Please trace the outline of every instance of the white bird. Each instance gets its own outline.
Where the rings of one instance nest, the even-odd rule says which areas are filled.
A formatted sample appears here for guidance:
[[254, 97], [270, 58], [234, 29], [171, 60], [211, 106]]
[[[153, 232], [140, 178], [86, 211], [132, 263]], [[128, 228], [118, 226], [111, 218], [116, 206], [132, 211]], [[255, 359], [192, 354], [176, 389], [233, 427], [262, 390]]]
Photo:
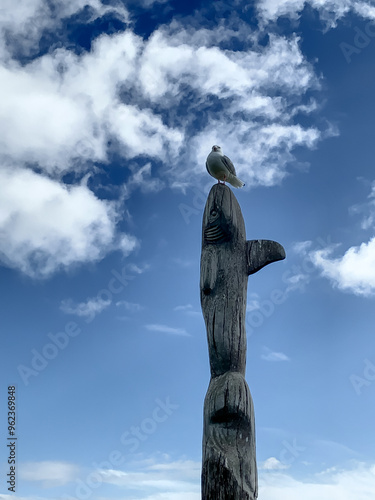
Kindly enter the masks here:
[[221, 180], [225, 185], [225, 181], [229, 182], [233, 186], [239, 188], [245, 185], [236, 175], [235, 167], [232, 162], [228, 157], [223, 154], [220, 146], [214, 145], [211, 152], [208, 156], [206, 162], [206, 168], [209, 174], [218, 180], [219, 184]]

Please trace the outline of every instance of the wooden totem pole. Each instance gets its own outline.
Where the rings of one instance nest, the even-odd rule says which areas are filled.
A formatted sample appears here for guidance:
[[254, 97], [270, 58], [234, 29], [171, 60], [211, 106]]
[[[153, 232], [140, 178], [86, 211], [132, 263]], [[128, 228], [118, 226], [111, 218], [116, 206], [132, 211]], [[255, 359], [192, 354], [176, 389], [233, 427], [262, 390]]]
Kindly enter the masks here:
[[268, 264], [285, 258], [285, 251], [279, 243], [267, 240], [246, 240], [245, 225], [239, 204], [230, 188], [222, 184], [217, 184], [212, 187], [207, 200], [203, 217], [200, 288], [202, 309], [207, 331], [211, 377], [204, 404], [203, 455], [202, 470], [202, 500], [254, 500], [258, 497], [254, 413], [251, 394], [245, 379], [246, 353], [246, 340], [245, 321], [248, 275], [255, 273]]

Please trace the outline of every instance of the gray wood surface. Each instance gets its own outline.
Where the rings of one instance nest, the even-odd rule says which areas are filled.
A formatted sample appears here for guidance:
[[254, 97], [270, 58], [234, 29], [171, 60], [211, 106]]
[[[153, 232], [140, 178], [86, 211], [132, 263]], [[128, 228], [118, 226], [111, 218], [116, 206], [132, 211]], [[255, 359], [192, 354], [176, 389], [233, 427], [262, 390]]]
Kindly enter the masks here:
[[239, 204], [230, 188], [222, 184], [217, 184], [212, 187], [208, 197], [203, 216], [200, 288], [202, 310], [206, 326], [211, 375], [210, 381], [204, 404], [203, 452], [202, 469], [202, 500], [255, 500], [258, 494], [255, 437], [255, 423], [253, 403], [250, 391], [245, 379], [246, 357], [246, 338], [245, 321], [248, 275], [256, 272], [269, 263], [286, 258], [282, 245], [269, 240], [258, 240], [246, 241], [245, 225]]

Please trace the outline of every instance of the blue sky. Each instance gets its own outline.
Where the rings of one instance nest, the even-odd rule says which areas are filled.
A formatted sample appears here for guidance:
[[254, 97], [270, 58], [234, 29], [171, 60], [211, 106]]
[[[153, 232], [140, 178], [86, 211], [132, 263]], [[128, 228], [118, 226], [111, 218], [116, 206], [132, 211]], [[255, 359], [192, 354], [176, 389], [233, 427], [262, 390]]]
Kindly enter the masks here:
[[[217, 2], [61, 0], [52, 3], [45, 0], [2, 1], [0, 12], [0, 266], [2, 295], [0, 499], [35, 500], [199, 500], [203, 401], [210, 377], [205, 329], [199, 303], [199, 268], [203, 206], [214, 180], [206, 174], [205, 160], [213, 144], [220, 144], [247, 186], [235, 192], [244, 216], [248, 239], [266, 238], [281, 242], [288, 258], [249, 277], [247, 319], [248, 349], [247, 380], [254, 399], [261, 500], [320, 500], [373, 499], [375, 492], [375, 458], [373, 448], [375, 377], [374, 314], [375, 276], [375, 194], [374, 151], [375, 1], [350, 0], [273, 0]], [[6, 405], [8, 384], [17, 386], [17, 492], [7, 490]]]

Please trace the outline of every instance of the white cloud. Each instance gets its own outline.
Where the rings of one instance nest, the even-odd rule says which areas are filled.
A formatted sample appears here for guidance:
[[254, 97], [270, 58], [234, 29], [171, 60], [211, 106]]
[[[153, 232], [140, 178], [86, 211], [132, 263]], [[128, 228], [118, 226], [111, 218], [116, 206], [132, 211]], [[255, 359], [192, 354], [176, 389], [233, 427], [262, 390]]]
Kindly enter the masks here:
[[312, 245], [312, 241], [309, 240], [305, 241], [297, 242], [292, 245], [292, 249], [294, 253], [300, 254], [304, 256], [306, 256], [308, 251], [311, 247]]
[[354, 246], [348, 249], [343, 256], [335, 258], [331, 257], [335, 247], [328, 247], [323, 249], [310, 252], [310, 257], [315, 266], [321, 271], [322, 276], [327, 277], [332, 283], [335, 286], [342, 290], [352, 292], [357, 295], [370, 296], [375, 295], [375, 236], [367, 242], [364, 242], [358, 246]]
[[169, 145], [174, 152], [182, 140], [182, 133], [164, 125], [160, 117], [149, 109], [141, 109], [137, 105], [121, 103], [118, 94], [120, 85], [133, 86], [136, 81], [136, 61], [143, 42], [140, 38], [128, 31], [118, 35], [108, 36], [104, 35], [95, 41], [91, 52], [78, 56], [65, 49], [59, 49], [43, 56], [22, 67], [16, 63], [0, 65], [0, 91], [8, 97], [0, 111], [0, 141], [2, 156], [21, 163], [35, 162], [49, 173], [57, 173], [73, 168], [84, 168], [86, 160], [106, 161], [107, 140], [112, 136], [118, 139], [123, 154], [127, 159], [144, 153], [163, 160]]
[[116, 241], [114, 247], [114, 249], [116, 249], [121, 251], [124, 257], [128, 256], [137, 246], [138, 242], [136, 238], [124, 233], [119, 233], [116, 237]]
[[[82, 98], [73, 99], [59, 87], [59, 80], [55, 67], [51, 76], [49, 68], [44, 67], [43, 62], [51, 64], [51, 56], [46, 56], [45, 61], [38, 60], [27, 67], [0, 67], [0, 90], [7, 98], [0, 110], [0, 137], [1, 155], [4, 162], [8, 158], [17, 163], [35, 162], [50, 173], [66, 170], [73, 159], [80, 156], [87, 159], [91, 156], [98, 160], [104, 160], [104, 153], [98, 140], [91, 141], [90, 136], [93, 131], [88, 115], [87, 106]], [[82, 145], [86, 146], [82, 152]]]
[[74, 315], [81, 317], [89, 318], [93, 318], [100, 313], [105, 309], [110, 306], [111, 300], [108, 299], [106, 300], [99, 297], [87, 299], [87, 301], [76, 304], [75, 305], [71, 299], [62, 300], [60, 308], [64, 313]]
[[353, 497], [357, 500], [371, 500], [375, 494], [375, 465], [360, 464], [355, 464], [349, 469], [337, 469], [333, 468], [324, 475], [318, 474], [310, 480], [305, 480], [295, 479], [290, 475], [280, 472], [268, 472], [260, 475], [259, 488], [259, 497], [263, 500], [299, 500], [302, 498], [305, 500], [352, 500]]
[[[0, 109], [0, 165], [2, 178], [16, 186], [16, 179], [30, 178], [31, 182], [27, 198], [32, 198], [34, 190], [44, 188], [42, 198], [31, 218], [24, 203], [11, 201], [10, 210], [18, 225], [14, 233], [0, 221], [0, 227], [8, 241], [2, 262], [31, 275], [48, 275], [61, 268], [84, 262], [98, 260], [115, 247], [127, 254], [135, 247], [134, 237], [116, 234], [115, 222], [121, 217], [115, 204], [100, 200], [85, 186], [64, 186], [61, 180], [67, 171], [75, 172], [78, 178], [89, 171], [95, 176], [92, 162], [108, 162], [108, 148], [113, 147], [122, 156], [124, 167], [133, 170], [129, 185], [123, 189], [127, 195], [137, 186], [146, 193], [161, 190], [165, 184], [185, 186], [196, 182], [205, 174], [204, 163], [212, 144], [219, 142], [234, 162], [239, 174], [249, 186], [260, 184], [269, 186], [280, 182], [287, 174], [287, 165], [294, 161], [293, 150], [296, 146], [313, 148], [322, 137], [322, 132], [313, 125], [302, 126], [298, 121], [298, 112], [310, 115], [316, 111], [316, 102], [304, 103], [305, 92], [319, 89], [319, 80], [300, 50], [299, 39], [272, 35], [267, 46], [257, 45], [257, 35], [243, 22], [237, 31], [218, 23], [217, 29], [205, 30], [174, 21], [168, 26], [159, 27], [148, 39], [142, 39], [129, 28], [121, 33], [100, 36], [93, 41], [91, 51], [78, 54], [64, 48], [52, 49], [42, 56], [22, 65], [0, 50], [0, 93], [7, 96]], [[49, 3], [39, 0], [22, 0], [13, 12], [12, 19], [2, 10], [0, 17], [9, 31], [18, 31], [38, 43]], [[109, 9], [124, 20], [128, 13], [120, 6], [105, 6], [98, 0], [61, 2], [56, 3], [56, 18], [53, 22], [77, 12], [86, 4], [92, 7], [92, 16], [102, 16]], [[245, 48], [234, 51], [218, 47], [218, 43], [236, 35]], [[62, 228], [51, 222], [48, 214], [49, 200], [56, 199], [52, 212], [62, 224]], [[148, 157], [140, 168], [128, 162], [141, 155]], [[222, 105], [222, 111], [218, 112], [211, 98]], [[17, 200], [26, 193], [23, 183]], [[10, 186], [2, 184], [1, 188], [6, 194]], [[26, 24], [33, 19], [35, 31]], [[32, 217], [32, 234], [27, 228]], [[31, 165], [40, 173], [27, 170]], [[203, 125], [196, 126], [198, 115]], [[254, 42], [249, 49], [248, 38]], [[184, 102], [184, 111], [178, 110]]]
[[273, 457], [271, 457], [266, 460], [260, 465], [260, 470], [268, 470], [266, 471], [275, 470], [280, 470], [289, 468], [291, 466], [280, 462], [277, 458]]
[[[116, 135], [126, 157], [148, 153], [155, 158], [163, 159], [171, 140], [171, 151], [177, 146], [182, 134], [165, 126], [159, 116], [153, 114], [150, 110], [120, 103], [118, 93], [119, 85], [132, 85], [136, 78], [135, 63], [142, 41], [130, 31], [113, 36], [103, 36], [95, 41], [91, 52], [78, 56], [66, 49], [59, 49], [22, 66], [13, 61], [0, 61], [0, 92], [7, 97], [0, 109], [0, 160], [1, 192], [10, 201], [2, 216], [0, 228], [4, 238], [2, 262], [11, 267], [16, 267], [30, 276], [47, 275], [77, 263], [98, 260], [113, 248], [119, 248], [126, 256], [135, 246], [135, 239], [127, 235], [116, 234], [115, 222], [121, 217], [116, 204], [100, 200], [85, 186], [65, 186], [61, 181], [61, 175], [69, 170], [84, 173], [91, 161], [106, 161], [107, 141], [111, 135]], [[146, 166], [134, 175], [134, 182], [142, 183], [142, 189], [146, 191], [160, 189], [162, 182], [150, 179], [150, 167]], [[38, 169], [39, 174], [24, 168], [31, 163]]]
[[364, 0], [360, 1], [355, 1], [353, 7], [352, 7], [355, 12], [359, 15], [365, 18], [367, 18], [373, 20], [375, 19], [375, 5], [374, 7], [373, 2], [372, 0], [362, 1]]
[[365, 203], [352, 206], [349, 210], [351, 214], [359, 214], [363, 216], [361, 223], [362, 229], [366, 230], [370, 229], [375, 228], [375, 182], [372, 182], [371, 191]]
[[[307, 89], [317, 89], [319, 84], [311, 66], [307, 62], [300, 51], [298, 38], [288, 39], [271, 34], [269, 46], [245, 51], [220, 50], [212, 44], [213, 35], [202, 31], [198, 46], [186, 40], [187, 30], [175, 30], [170, 33], [165, 29], [153, 34], [142, 55], [140, 74], [140, 82], [147, 97], [158, 104], [173, 103], [177, 105], [186, 86], [196, 92], [196, 106], [201, 107], [201, 112], [207, 112], [201, 104], [207, 97], [214, 96], [226, 102], [218, 120], [211, 119], [203, 130], [198, 130], [190, 140], [193, 157], [185, 160], [196, 166], [185, 172], [181, 170], [173, 172], [178, 175], [178, 182], [185, 180], [193, 174], [200, 175], [208, 152], [213, 143], [220, 143], [234, 162], [238, 172], [249, 185], [259, 184], [272, 185], [281, 181], [286, 174], [286, 164], [294, 159], [291, 152], [296, 145], [313, 148], [321, 137], [321, 132], [313, 127], [305, 128], [290, 121], [300, 103], [294, 107], [289, 105], [288, 98], [269, 97], [276, 88], [294, 98], [304, 95]], [[304, 107], [305, 112], [312, 112], [315, 107]]]
[[132, 105], [119, 104], [116, 108], [111, 110], [110, 129], [111, 133], [119, 139], [124, 148], [123, 155], [133, 157], [144, 154], [158, 158], [163, 158], [165, 154], [165, 149], [168, 145], [172, 147], [176, 154], [178, 149], [181, 144], [183, 138], [183, 134], [176, 130], [169, 129], [163, 122], [161, 118], [148, 109], [140, 109], [138, 106]]
[[[313, 246], [313, 242], [308, 239], [308, 241], [295, 242], [291, 247], [291, 251], [303, 259], [299, 265], [293, 267], [284, 273], [283, 280], [286, 285], [285, 293], [288, 294], [297, 290], [304, 292], [312, 277], [312, 275], [316, 273], [316, 267], [312, 261], [311, 255], [313, 254], [312, 248]], [[324, 249], [332, 247], [331, 238], [329, 237], [325, 239], [319, 238], [318, 237], [314, 243], [316, 244]]]
[[32, 496], [20, 496], [12, 494], [13, 495], [0, 494], [0, 500], [46, 500], [46, 498], [44, 497], [34, 495]]
[[[315, 250], [313, 248], [312, 242], [304, 242], [294, 249], [299, 253], [304, 256], [320, 271], [321, 275], [329, 279], [333, 286], [341, 290], [353, 293], [361, 296], [370, 297], [375, 295], [375, 236], [373, 236], [367, 241], [363, 241], [361, 244], [352, 246], [345, 251], [342, 256], [333, 256], [340, 246], [340, 244], [335, 245], [330, 242], [320, 242], [321, 249]], [[354, 205], [348, 210], [352, 214], [358, 214], [362, 216], [361, 227], [364, 230], [374, 234], [375, 224], [375, 183], [371, 183], [371, 191], [365, 203]]]
[[169, 0], [141, 0], [141, 3], [144, 7], [149, 8], [153, 5], [156, 4], [162, 4], [167, 2]]
[[185, 329], [179, 328], [170, 327], [165, 325], [157, 324], [149, 324], [145, 326], [148, 330], [152, 331], [165, 333], [180, 336], [190, 336], [190, 335]]
[[285, 361], [290, 361], [290, 359], [288, 356], [281, 352], [274, 352], [269, 349], [265, 347], [264, 349], [265, 353], [261, 355], [261, 359], [272, 362]]
[[[146, 41], [129, 31], [110, 36], [104, 35], [94, 41], [91, 52], [78, 56], [65, 49], [57, 49], [23, 66], [13, 62], [1, 66], [0, 91], [8, 97], [0, 112], [0, 135], [3, 155], [19, 162], [34, 161], [49, 173], [74, 168], [88, 160], [106, 161], [108, 139], [113, 136], [118, 140], [122, 155], [126, 158], [142, 155], [174, 163], [185, 138], [187, 127], [210, 95], [227, 101], [219, 121], [210, 123], [205, 129], [193, 133], [191, 146], [198, 147], [198, 153], [189, 155], [188, 161], [200, 160], [201, 165], [214, 138], [225, 144], [230, 144], [239, 167], [252, 181], [270, 185], [283, 179], [286, 162], [292, 159], [291, 150], [296, 146], [314, 147], [321, 134], [315, 127], [306, 128], [288, 122], [301, 106], [300, 102], [290, 106], [287, 96], [293, 96], [293, 103], [309, 89], [317, 88], [318, 82], [312, 68], [300, 52], [298, 38], [290, 39], [272, 35], [268, 46], [241, 51], [222, 50], [212, 45], [214, 35], [221, 39], [222, 27], [212, 31], [199, 30], [186, 42], [192, 31], [172, 23], [171, 27], [160, 28]], [[153, 190], [161, 189], [162, 183], [150, 178], [150, 168], [147, 164], [134, 180]], [[187, 113], [178, 117], [175, 108], [193, 91], [197, 94], [196, 101], [189, 104]], [[184, 171], [176, 164], [171, 170], [171, 183], [185, 178]], [[155, 103], [168, 121], [175, 121], [177, 126], [167, 126], [162, 115], [155, 111]], [[287, 98], [269, 97], [271, 92], [282, 89]], [[130, 103], [122, 101], [123, 90], [133, 93]], [[204, 170], [197, 166], [197, 173], [203, 174]]]
[[327, 458], [331, 454], [335, 454], [336, 456], [347, 457], [359, 457], [360, 455], [359, 453], [345, 445], [336, 441], [325, 439], [317, 439], [313, 442], [313, 446], [320, 450], [320, 453]]
[[2, 0], [0, 10], [0, 46], [5, 56], [6, 52], [5, 35], [10, 36], [16, 49], [21, 51], [26, 55], [30, 55], [38, 50], [39, 41], [42, 35], [44, 30], [57, 30], [61, 25], [61, 20], [69, 17], [80, 12], [87, 6], [91, 8], [91, 14], [86, 22], [91, 22], [100, 17], [108, 13], [112, 13], [118, 18], [126, 22], [128, 19], [128, 13], [124, 6], [119, 2], [115, 5], [105, 5], [99, 0], [54, 0], [53, 5], [47, 0], [18, 0], [16, 3], [11, 0]]
[[125, 308], [126, 311], [133, 313], [140, 312], [143, 308], [140, 304], [136, 303], [134, 303], [123, 300], [124, 301], [118, 301], [116, 304], [117, 307], [121, 307]]
[[44, 461], [40, 462], [35, 462], [21, 463], [19, 467], [19, 473], [20, 479], [28, 481], [36, 481], [41, 482], [43, 487], [48, 488], [58, 486], [62, 486], [75, 480], [80, 472], [78, 467], [72, 464], [56, 461]]
[[149, 464], [133, 464], [132, 470], [123, 471], [121, 470], [101, 470], [100, 472], [103, 476], [103, 482], [130, 487], [137, 485], [137, 489], [144, 488], [162, 489], [167, 490], [183, 491], [188, 485], [193, 491], [197, 489], [201, 471], [201, 463], [190, 460], [181, 460], [173, 462], [170, 461], [161, 463], [151, 460]]
[[248, 297], [246, 309], [247, 313], [256, 310], [260, 308], [260, 298], [259, 294], [255, 293], [251, 293]]
[[147, 271], [150, 267], [150, 265], [146, 263], [146, 264], [141, 265], [137, 265], [133, 263], [131, 263], [128, 265], [128, 269], [132, 272], [133, 272], [137, 274], [142, 274]]
[[187, 304], [185, 305], [181, 305], [174, 307], [174, 311], [182, 312], [189, 316], [201, 316], [201, 312], [199, 311], [195, 311], [192, 305], [191, 304]]
[[[190, 460], [186, 460], [171, 461], [168, 456], [161, 461], [154, 458], [149, 459], [126, 464], [122, 470], [110, 469], [99, 469], [89, 472], [87, 477], [94, 473], [96, 476], [100, 475], [101, 483], [108, 485], [115, 485], [122, 496], [128, 498], [139, 498], [139, 500], [200, 500], [200, 483], [201, 463]], [[101, 493], [94, 497], [95, 499], [100, 498], [105, 498], [105, 494]], [[80, 480], [85, 482], [85, 477], [81, 477]]]
[[179, 491], [177, 492], [173, 492], [157, 493], [143, 498], [139, 498], [139, 500], [201, 500], [201, 494], [198, 492], [194, 492], [190, 491], [184, 492]]
[[191, 311], [193, 307], [191, 304], [188, 304], [184, 305], [180, 305], [175, 307], [174, 310], [177, 311], [182, 311], [184, 312]]
[[[298, 94], [310, 87], [318, 88], [318, 81], [312, 70], [300, 51], [297, 37], [289, 39], [271, 34], [269, 45], [265, 47], [256, 47], [252, 50], [239, 51], [221, 50], [215, 46], [211, 46], [216, 32], [210, 33], [202, 32], [198, 43], [191, 39], [191, 34], [179, 27], [179, 30], [164, 28], [155, 32], [150, 39], [142, 55], [140, 73], [140, 82], [145, 93], [154, 101], [160, 101], [166, 96], [174, 101], [179, 99], [179, 92], [183, 85], [189, 85], [201, 95], [212, 95], [222, 98], [240, 98], [240, 103], [233, 101], [238, 105], [242, 105], [249, 111], [254, 111], [254, 116], [261, 115], [278, 116], [285, 105], [280, 97], [273, 99], [261, 89], [274, 87], [288, 91], [294, 91]], [[190, 44], [185, 40], [190, 34]], [[289, 67], [284, 64], [288, 59]]]
[[176, 473], [181, 477], [192, 479], [196, 479], [200, 477], [201, 467], [201, 463], [190, 460], [179, 460], [179, 461], [160, 463], [155, 463], [149, 466], [150, 470], [160, 471], [160, 472], [164, 471], [169, 473], [172, 475]]
[[17, 268], [32, 277], [45, 277], [58, 270], [87, 261], [92, 262], [101, 259], [106, 252], [119, 248], [128, 253], [134, 249], [137, 243], [134, 237], [127, 235], [116, 235], [116, 224], [118, 217], [116, 206], [112, 203], [100, 200], [84, 185], [67, 186], [30, 170], [18, 168], [1, 168], [0, 173], [0, 259], [6, 266]]
[[304, 291], [306, 287], [310, 280], [310, 275], [306, 273], [298, 272], [297, 273], [293, 275], [289, 275], [289, 273], [285, 276], [284, 280], [287, 285], [287, 288], [285, 289], [285, 293], [288, 293], [297, 290]]
[[[284, 471], [285, 466], [272, 456], [259, 467], [259, 497], [263, 500], [314, 500], [373, 500], [375, 493], [375, 465], [352, 461], [349, 467], [343, 468], [335, 466], [321, 471], [304, 479], [296, 479], [292, 474]], [[136, 497], [140, 500], [200, 500], [200, 479], [201, 463], [188, 460], [170, 461], [166, 460], [158, 461], [152, 459], [141, 462], [129, 464], [124, 470], [100, 470], [94, 472], [100, 473], [103, 483], [117, 486], [122, 497]], [[57, 485], [56, 481], [65, 484], [77, 478], [77, 470], [75, 466], [67, 464], [60, 470], [57, 466], [58, 462], [37, 462], [28, 466], [26, 479], [39, 481], [43, 481], [43, 486], [50, 487]], [[38, 500], [34, 497], [14, 497], [18, 500]], [[11, 500], [10, 495], [0, 495], [0, 500]], [[99, 493], [93, 495], [94, 500], [106, 497]], [[43, 463], [47, 464], [47, 468], [42, 467]], [[81, 481], [86, 479], [82, 476]]]
[[196, 264], [193, 260], [188, 260], [177, 257], [173, 259], [173, 261], [176, 265], [180, 267], [185, 268], [191, 267]]
[[142, 192], [146, 193], [153, 192], [157, 192], [161, 190], [165, 187], [165, 183], [159, 178], [155, 177], [151, 177], [151, 171], [152, 167], [150, 161], [147, 164], [135, 171], [127, 183], [126, 187], [129, 190], [139, 187]]
[[343, 18], [348, 12], [352, 11], [359, 15], [369, 19], [375, 19], [375, 8], [371, 0], [258, 0], [257, 4], [258, 10], [262, 18], [266, 20], [274, 20], [281, 16], [288, 16], [295, 19], [299, 17], [305, 5], [309, 4], [312, 7], [318, 10], [323, 21], [325, 21], [328, 27], [334, 27], [338, 19]]

